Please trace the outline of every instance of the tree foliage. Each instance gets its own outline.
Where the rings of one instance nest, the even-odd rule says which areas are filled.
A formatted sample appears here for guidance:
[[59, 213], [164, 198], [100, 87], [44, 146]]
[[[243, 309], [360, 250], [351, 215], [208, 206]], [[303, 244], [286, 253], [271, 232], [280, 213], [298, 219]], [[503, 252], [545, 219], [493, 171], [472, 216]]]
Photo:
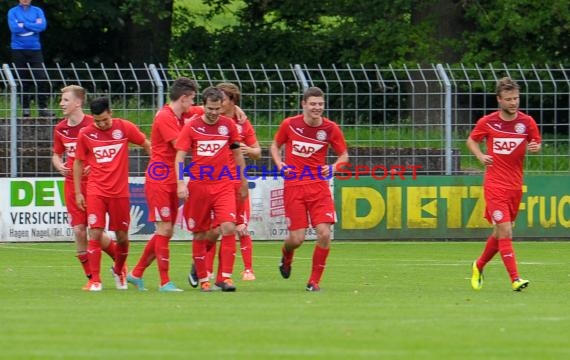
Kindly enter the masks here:
[[570, 3], [566, 0], [551, 0], [547, 1], [525, 0], [514, 1], [504, 0], [480, 0], [478, 1], [465, 1], [465, 18], [476, 25], [476, 31], [464, 34], [465, 43], [462, 61], [468, 63], [508, 63], [537, 64], [558, 63], [568, 65], [570, 58]]
[[[194, 14], [179, 1], [168, 0], [35, 0], [33, 4], [43, 8], [48, 20], [48, 30], [42, 35], [46, 62], [133, 63], [151, 62], [177, 64], [276, 64], [285, 65], [293, 63], [335, 65], [348, 63], [361, 64], [392, 65], [441, 62], [474, 64], [501, 63], [537, 64], [546, 63], [569, 64], [570, 12], [568, 0], [370, 0], [326, 0], [305, 2], [284, 0], [202, 0], [211, 10], [206, 15]], [[203, 25], [214, 15], [226, 13], [231, 4], [237, 5], [237, 23], [215, 30]], [[0, 22], [5, 31], [0, 32], [0, 60], [9, 63], [9, 33], [4, 15]], [[17, 1], [0, 1], [0, 10], [5, 14]]]
[[[320, 64], [358, 63], [383, 65], [409, 63], [462, 62], [469, 63], [515, 63], [526, 64], [549, 63], [569, 63], [568, 43], [570, 24], [569, 2], [565, 0], [523, 0], [514, 2], [509, 0], [378, 0], [360, 1], [356, 0], [307, 2], [280, 0], [238, 0], [244, 5], [237, 14], [240, 23], [211, 33], [202, 27], [194, 28], [191, 22], [179, 18], [175, 27], [184, 26], [186, 30], [175, 33], [171, 59], [175, 62], [182, 58], [189, 62], [227, 64], [262, 63], [287, 64], [291, 63]], [[223, 13], [234, 0], [204, 0], [211, 8], [210, 15]], [[193, 41], [193, 32], [198, 32], [201, 43]]]
[[[46, 62], [54, 61], [65, 64], [70, 62], [109, 63], [118, 63], [167, 62], [170, 43], [173, 0], [38, 0], [31, 4], [43, 8], [48, 22], [48, 28], [42, 35], [42, 40]], [[10, 61], [9, 50], [10, 34], [7, 30], [6, 15], [0, 19], [0, 24], [6, 31], [0, 32], [2, 42], [1, 57], [4, 62]], [[3, 1], [0, 5], [0, 10], [5, 15], [10, 8], [18, 3], [14, 1]]]
[[[238, 13], [239, 24], [211, 33], [211, 46], [195, 43], [192, 39], [192, 26], [188, 27], [189, 36], [184, 37], [184, 33], [176, 32], [174, 44], [171, 54], [174, 59], [180, 58], [182, 54], [190, 54], [192, 62], [217, 63], [273, 63], [278, 64], [301, 63], [311, 64], [374, 63], [380, 58], [382, 63], [396, 63], [414, 60], [413, 55], [420, 54], [424, 59], [433, 58], [434, 48], [438, 47], [436, 41], [429, 38], [429, 29], [422, 25], [413, 26], [410, 19], [411, 0], [390, 1], [374, 0], [365, 2], [324, 0], [317, 2], [294, 2], [281, 0], [275, 1], [252, 0], [243, 1], [244, 5]], [[223, 12], [232, 0], [207, 0], [213, 14]], [[175, 23], [180, 26], [185, 21], [178, 17]], [[432, 44], [429, 48], [423, 44]], [[200, 34], [203, 29], [196, 29]]]

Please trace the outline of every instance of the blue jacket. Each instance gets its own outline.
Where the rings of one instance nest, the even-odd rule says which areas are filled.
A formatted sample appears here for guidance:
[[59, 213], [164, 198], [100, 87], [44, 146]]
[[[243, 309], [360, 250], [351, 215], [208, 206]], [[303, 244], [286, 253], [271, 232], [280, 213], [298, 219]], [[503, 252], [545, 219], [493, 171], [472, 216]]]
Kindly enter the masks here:
[[41, 8], [34, 6], [29, 6], [25, 11], [23, 6], [18, 5], [8, 10], [8, 22], [11, 33], [11, 49], [16, 50], [41, 50], [41, 45], [39, 33], [45, 30], [47, 25], [47, 21]]

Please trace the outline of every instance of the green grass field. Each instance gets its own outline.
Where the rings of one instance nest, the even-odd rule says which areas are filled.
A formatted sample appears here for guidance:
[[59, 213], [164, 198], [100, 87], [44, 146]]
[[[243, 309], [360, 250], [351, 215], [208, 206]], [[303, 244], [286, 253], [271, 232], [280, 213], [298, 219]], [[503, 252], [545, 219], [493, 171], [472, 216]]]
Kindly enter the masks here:
[[[472, 291], [469, 282], [471, 261], [478, 256], [483, 247], [483, 242], [334, 242], [320, 293], [308, 293], [303, 288], [308, 277], [313, 244], [308, 242], [297, 252], [291, 279], [282, 280], [277, 270], [280, 244], [275, 242], [255, 242], [254, 263], [258, 279], [254, 282], [236, 281], [237, 293], [201, 293], [187, 285], [186, 278], [190, 256], [190, 244], [177, 242], [172, 245], [171, 273], [173, 281], [187, 291], [180, 293], [158, 293], [156, 265], [151, 266], [145, 275], [148, 292], [139, 292], [133, 287], [126, 291], [115, 290], [109, 272], [103, 272], [104, 289], [100, 294], [80, 291], [84, 281], [71, 244], [18, 244], [0, 243], [0, 358], [7, 359], [330, 359], [570, 359], [570, 320], [568, 296], [570, 285], [568, 262], [570, 242], [519, 242], [515, 243], [521, 274], [532, 282], [521, 294], [511, 291], [507, 275], [499, 258], [494, 259], [485, 270], [486, 282], [482, 292]], [[133, 243], [128, 263], [132, 266], [142, 251], [143, 243]], [[111, 262], [105, 257], [102, 264], [106, 270]], [[241, 269], [241, 258], [237, 256], [236, 271]]]

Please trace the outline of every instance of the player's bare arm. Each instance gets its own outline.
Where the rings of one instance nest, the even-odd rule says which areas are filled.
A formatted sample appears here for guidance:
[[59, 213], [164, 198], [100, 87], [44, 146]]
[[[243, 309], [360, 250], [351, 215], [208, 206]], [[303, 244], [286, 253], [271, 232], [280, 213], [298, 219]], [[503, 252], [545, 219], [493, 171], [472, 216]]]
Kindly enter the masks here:
[[235, 113], [239, 124], [244, 124], [247, 119], [247, 117], [245, 113], [238, 105], [234, 105]]
[[466, 140], [466, 144], [468, 148], [477, 158], [483, 165], [487, 166], [492, 164], [493, 162], [492, 156], [485, 154], [481, 151], [479, 143], [478, 143], [470, 137]]
[[144, 143], [141, 145], [149, 157], [150, 155], [151, 157], [151, 144], [149, 140], [147, 139], [145, 139]]
[[274, 140], [273, 139], [270, 149], [271, 156], [273, 160], [277, 167], [278, 171], [281, 171], [282, 168], [288, 166], [282, 160], [281, 152], [281, 148], [282, 146], [277, 145], [276, 141]]
[[175, 169], [177, 181], [177, 195], [179, 199], [187, 200], [188, 196], [188, 190], [184, 181], [183, 176], [180, 172], [183, 167], [184, 162], [187, 152], [178, 150], [175, 157]]
[[337, 160], [330, 166], [326, 165], [322, 166], [321, 169], [321, 173], [324, 177], [328, 177], [330, 175], [329, 171], [332, 169], [333, 173], [338, 170], [337, 169], [340, 164], [344, 164], [348, 163], [349, 157], [348, 153], [346, 150], [345, 152], [338, 156]]
[[532, 141], [528, 143], [527, 148], [529, 152], [534, 153], [538, 153], [541, 149], [541, 143], [539, 143], [534, 140], [532, 140]]
[[75, 158], [73, 165], [73, 176], [74, 188], [76, 196], [76, 202], [79, 208], [84, 211], [86, 210], [86, 205], [84, 196], [81, 191], [81, 183], [83, 172], [83, 161]]
[[52, 163], [57, 171], [63, 176], [67, 176], [71, 175], [72, 170], [68, 168], [65, 164], [63, 160], [62, 154], [58, 154], [54, 153], [52, 156]]
[[244, 143], [240, 143], [240, 149], [243, 155], [253, 160], [257, 160], [261, 158], [261, 149], [260, 145], [258, 141], [255, 142], [255, 143], [250, 146]]

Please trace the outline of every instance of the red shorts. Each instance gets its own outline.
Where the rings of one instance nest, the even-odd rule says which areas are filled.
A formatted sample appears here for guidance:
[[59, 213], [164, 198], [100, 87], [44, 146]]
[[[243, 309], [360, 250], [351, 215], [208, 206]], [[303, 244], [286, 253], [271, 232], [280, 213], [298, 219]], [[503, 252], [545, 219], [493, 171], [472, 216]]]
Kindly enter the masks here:
[[[236, 201], [236, 212], [237, 216], [235, 222], [237, 226], [243, 224], [248, 225], [251, 211], [250, 209], [250, 205], [249, 192], [247, 197], [242, 200], [240, 196], [241, 183], [237, 181], [234, 185]], [[221, 223], [214, 222], [212, 227], [218, 227]]]
[[188, 229], [193, 232], [204, 232], [212, 228], [214, 224], [220, 224], [226, 222], [236, 222], [236, 206], [235, 191], [233, 186], [228, 186], [228, 182], [210, 184], [201, 182], [190, 181], [188, 184], [189, 197], [184, 206], [184, 215]]
[[145, 185], [145, 194], [149, 211], [148, 218], [149, 222], [170, 222], [174, 223], [176, 219], [178, 210], [179, 202], [177, 195], [177, 184], [165, 184], [146, 182]]
[[522, 196], [522, 190], [505, 189], [485, 187], [484, 190], [484, 195], [486, 203], [485, 218], [492, 224], [496, 224], [508, 222], [514, 222], [517, 216]]
[[[86, 225], [87, 221], [86, 212], [80, 209], [77, 205], [76, 200], [73, 180], [66, 177], [64, 184], [64, 194], [65, 198], [66, 206], [68, 213], [69, 223], [72, 228], [78, 225]], [[81, 187], [83, 195], [85, 193], [86, 185], [86, 181], [82, 181]]]
[[104, 229], [106, 224], [106, 215], [109, 214], [109, 224], [108, 229], [112, 231], [127, 231], [130, 223], [130, 201], [128, 197], [106, 197], [94, 195], [88, 195], [86, 199], [87, 205], [87, 216], [89, 228], [100, 228]]
[[334, 202], [330, 190], [328, 182], [323, 181], [304, 185], [289, 186], [284, 188], [284, 202], [285, 214], [289, 230], [307, 229], [310, 223], [314, 227], [321, 223], [336, 223], [336, 215], [334, 207]]

